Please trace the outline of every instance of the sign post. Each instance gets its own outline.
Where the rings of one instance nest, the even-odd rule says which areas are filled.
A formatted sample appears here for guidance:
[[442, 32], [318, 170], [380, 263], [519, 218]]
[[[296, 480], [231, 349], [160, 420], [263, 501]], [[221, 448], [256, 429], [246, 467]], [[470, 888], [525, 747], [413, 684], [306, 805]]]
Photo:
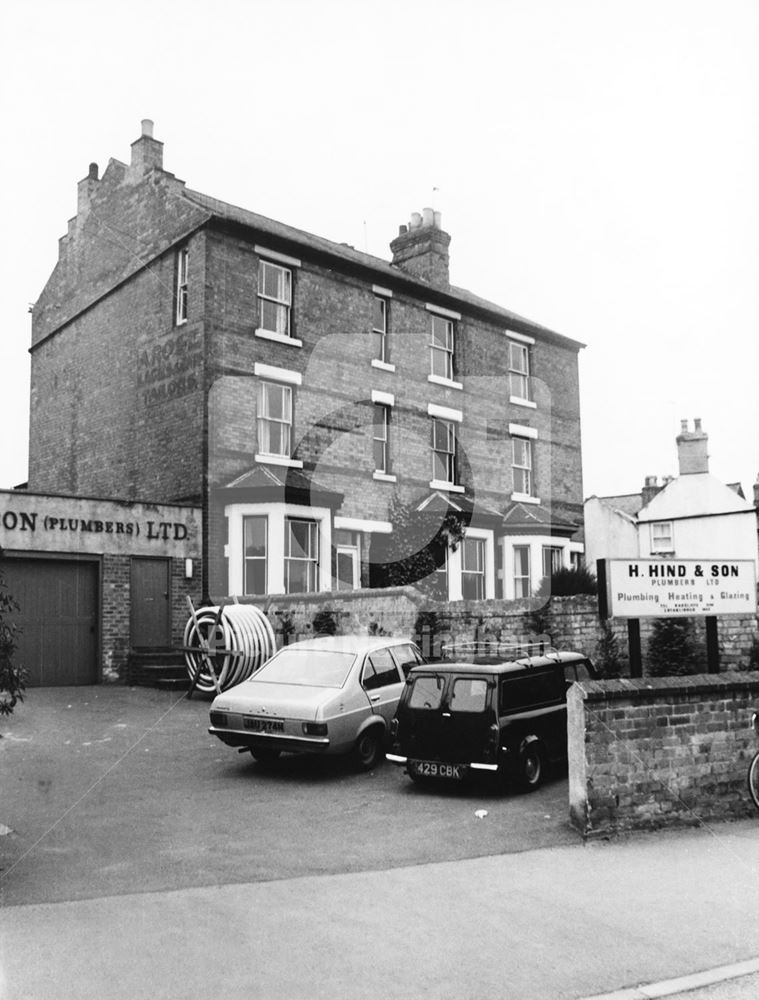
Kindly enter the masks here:
[[602, 618], [619, 617], [628, 619], [631, 676], [641, 676], [640, 618], [705, 617], [708, 669], [710, 673], [719, 672], [718, 616], [741, 614], [754, 615], [757, 610], [756, 565], [753, 560], [710, 559], [696, 560], [636, 559], [598, 559], [599, 613]]

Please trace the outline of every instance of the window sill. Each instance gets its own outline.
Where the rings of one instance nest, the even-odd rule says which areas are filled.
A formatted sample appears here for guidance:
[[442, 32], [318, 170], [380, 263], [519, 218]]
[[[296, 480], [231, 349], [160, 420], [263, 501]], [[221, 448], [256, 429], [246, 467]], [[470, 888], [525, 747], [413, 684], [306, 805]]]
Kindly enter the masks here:
[[465, 487], [461, 485], [456, 484], [443, 481], [433, 480], [429, 484], [430, 488], [440, 490], [457, 493], [465, 493]]
[[427, 376], [427, 381], [434, 384], [454, 389], [462, 390], [464, 385], [460, 382], [452, 380], [432, 374]]
[[397, 482], [397, 476], [394, 474], [390, 474], [384, 473], [377, 471], [373, 471], [373, 480], [380, 482], [395, 483]]
[[272, 331], [261, 328], [257, 328], [254, 332], [256, 337], [296, 347], [302, 347], [302, 341], [298, 339]]
[[539, 498], [530, 495], [514, 492], [510, 496], [511, 502], [515, 502], [540, 505], [541, 501]]
[[391, 373], [395, 373], [397, 367], [393, 364], [382, 361], [378, 359], [371, 359], [371, 366], [377, 369]]
[[532, 409], [537, 409], [537, 404], [533, 401], [525, 399], [521, 397], [513, 396], [509, 396], [509, 403], [512, 404]]
[[254, 454], [254, 460], [259, 463], [301, 469], [303, 468], [303, 461], [297, 460], [284, 456], [260, 454]]

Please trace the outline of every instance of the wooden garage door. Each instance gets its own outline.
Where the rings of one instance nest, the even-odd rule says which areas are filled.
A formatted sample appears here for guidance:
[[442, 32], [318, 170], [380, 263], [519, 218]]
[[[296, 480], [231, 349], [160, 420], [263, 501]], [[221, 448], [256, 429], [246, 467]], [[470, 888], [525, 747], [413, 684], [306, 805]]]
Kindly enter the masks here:
[[9, 591], [20, 606], [20, 612], [13, 618], [23, 630], [19, 640], [16, 661], [28, 670], [28, 686], [56, 686], [91, 684], [97, 681], [97, 656], [98, 564], [90, 562], [38, 559], [22, 559], [6, 558], [2, 564], [3, 575]]

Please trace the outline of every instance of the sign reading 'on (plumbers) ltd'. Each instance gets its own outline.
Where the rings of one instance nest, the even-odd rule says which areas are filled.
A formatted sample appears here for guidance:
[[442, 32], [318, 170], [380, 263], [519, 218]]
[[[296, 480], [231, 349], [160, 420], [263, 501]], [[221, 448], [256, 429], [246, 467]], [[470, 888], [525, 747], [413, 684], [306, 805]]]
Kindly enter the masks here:
[[668, 561], [664, 559], [645, 559], [637, 560], [605, 559], [608, 608], [609, 616], [631, 618], [685, 616], [717, 616], [727, 614], [755, 614], [757, 609], [756, 566], [753, 560], [724, 560], [716, 559]]

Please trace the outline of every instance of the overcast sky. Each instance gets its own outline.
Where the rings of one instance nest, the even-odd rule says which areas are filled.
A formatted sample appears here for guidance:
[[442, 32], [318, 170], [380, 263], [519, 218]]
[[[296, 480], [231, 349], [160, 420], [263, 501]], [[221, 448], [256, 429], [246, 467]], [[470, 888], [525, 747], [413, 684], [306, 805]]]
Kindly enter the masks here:
[[131, 2], [127, 5], [42, 1], [5, 4], [1, 19], [4, 226], [0, 342], [2, 372], [0, 488], [27, 479], [30, 310], [55, 263], [58, 240], [76, 209], [76, 185], [94, 160], [103, 172], [110, 156], [127, 162], [143, 118], [151, 118], [164, 147], [164, 166], [197, 190], [388, 259], [388, 244], [412, 213], [435, 201], [451, 237], [451, 281], [586, 344], [580, 360], [585, 495], [639, 491], [644, 476], [677, 473], [675, 439], [682, 418], [700, 417], [710, 438], [711, 471], [726, 482], [741, 481], [748, 496], [759, 471], [757, 380], [759, 311], [759, 7], [757, 0], [490, 0], [359, 3], [343, 0]]

